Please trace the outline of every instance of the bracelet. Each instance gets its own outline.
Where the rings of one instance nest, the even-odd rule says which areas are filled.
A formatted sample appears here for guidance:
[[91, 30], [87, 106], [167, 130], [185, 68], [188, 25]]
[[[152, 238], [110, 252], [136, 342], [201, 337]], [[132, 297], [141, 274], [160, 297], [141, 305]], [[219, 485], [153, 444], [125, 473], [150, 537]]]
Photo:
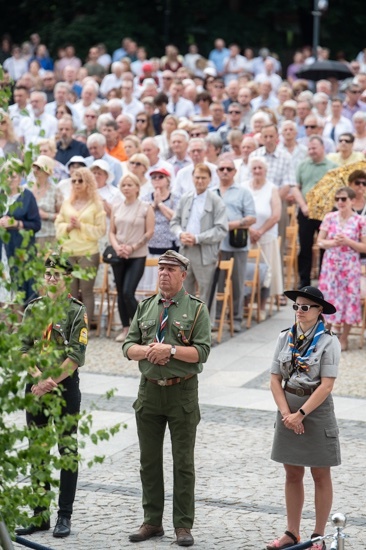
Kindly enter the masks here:
[[299, 411], [303, 416], [307, 416], [306, 415], [305, 411], [301, 408], [300, 407]]

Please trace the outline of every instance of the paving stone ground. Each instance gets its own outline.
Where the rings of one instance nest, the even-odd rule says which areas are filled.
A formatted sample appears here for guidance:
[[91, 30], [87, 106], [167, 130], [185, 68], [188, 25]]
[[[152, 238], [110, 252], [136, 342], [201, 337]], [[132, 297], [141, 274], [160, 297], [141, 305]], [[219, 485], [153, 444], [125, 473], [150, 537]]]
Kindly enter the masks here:
[[[202, 418], [198, 431], [196, 450], [196, 518], [193, 533], [196, 542], [194, 547], [201, 550], [263, 550], [266, 543], [282, 533], [286, 526], [284, 502], [284, 475], [282, 466], [269, 460], [272, 439], [275, 409], [268, 387], [268, 371], [277, 334], [292, 323], [289, 309], [285, 308], [271, 319], [232, 339], [225, 333], [224, 343], [214, 347], [200, 380], [201, 410]], [[139, 452], [132, 407], [139, 377], [137, 365], [122, 358], [121, 345], [107, 338], [92, 338], [89, 344], [87, 362], [81, 373], [84, 409], [92, 412], [96, 427], [110, 426], [120, 421], [128, 425], [114, 439], [95, 450], [90, 443], [83, 452], [87, 458], [96, 451], [106, 453], [105, 463], [91, 468], [81, 465], [71, 536], [64, 540], [53, 539], [51, 531], [34, 535], [30, 538], [53, 549], [81, 550], [166, 549], [175, 544], [172, 522], [172, 466], [169, 435], [165, 438], [164, 465], [166, 484], [166, 506], [164, 516], [165, 535], [158, 539], [134, 545], [128, 542], [128, 534], [136, 530], [142, 522]], [[365, 548], [366, 520], [365, 477], [366, 437], [365, 422], [359, 411], [366, 410], [366, 384], [365, 351], [357, 349], [357, 341], [352, 338], [350, 350], [342, 355], [340, 374], [334, 390], [336, 413], [338, 407], [342, 455], [342, 465], [332, 470], [334, 486], [334, 502], [332, 512], [346, 513], [349, 521], [346, 531], [350, 536], [344, 550], [360, 550]], [[306, 477], [306, 497], [302, 525], [302, 537], [305, 541], [314, 528], [313, 484], [308, 471]], [[105, 389], [118, 388], [111, 399], [104, 398]], [[328, 533], [334, 531], [329, 523]]]

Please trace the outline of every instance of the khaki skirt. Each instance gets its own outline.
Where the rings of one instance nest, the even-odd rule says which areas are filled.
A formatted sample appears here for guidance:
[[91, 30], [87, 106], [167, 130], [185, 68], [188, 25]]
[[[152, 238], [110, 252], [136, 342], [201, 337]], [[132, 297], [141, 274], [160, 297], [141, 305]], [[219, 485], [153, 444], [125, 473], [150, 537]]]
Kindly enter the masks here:
[[[282, 417], [279, 411], [277, 413], [271, 459], [284, 464], [308, 467], [327, 467], [340, 465], [341, 459], [339, 440], [339, 432], [334, 412], [333, 400], [330, 394], [325, 401], [316, 409], [304, 418], [303, 422], [305, 433], [300, 435], [291, 430], [287, 429], [282, 422]], [[295, 412], [305, 404], [309, 396], [300, 397], [296, 395], [285, 392], [286, 399], [289, 405], [291, 412]]]

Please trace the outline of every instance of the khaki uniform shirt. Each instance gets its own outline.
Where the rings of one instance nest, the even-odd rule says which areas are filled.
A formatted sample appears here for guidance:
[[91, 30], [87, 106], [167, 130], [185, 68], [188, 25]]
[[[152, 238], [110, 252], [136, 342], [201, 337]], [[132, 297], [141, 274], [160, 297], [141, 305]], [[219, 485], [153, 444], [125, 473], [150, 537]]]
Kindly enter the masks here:
[[[24, 320], [30, 317], [34, 317], [35, 322], [30, 335], [22, 334], [21, 351], [24, 353], [28, 353], [32, 350], [33, 355], [41, 357], [43, 353], [47, 353], [47, 339], [53, 344], [51, 350], [56, 349], [59, 353], [59, 366], [68, 358], [75, 362], [80, 368], [85, 362], [85, 353], [88, 340], [87, 318], [86, 309], [84, 305], [73, 297], [67, 297], [65, 301], [64, 314], [57, 322], [53, 322], [49, 324], [49, 336], [44, 336], [47, 331], [47, 318], [49, 306], [52, 302], [49, 298], [45, 297], [34, 299], [27, 307], [24, 314]], [[40, 323], [42, 315], [46, 325]], [[37, 365], [42, 371], [42, 365], [37, 361]]]
[[[196, 348], [200, 359], [197, 363], [188, 363], [177, 359], [173, 356], [166, 365], [162, 366], [153, 364], [145, 359], [139, 361], [139, 368], [142, 374], [148, 378], [157, 379], [181, 377], [202, 372], [203, 365], [207, 360], [210, 351], [211, 341], [211, 328], [209, 315], [206, 305], [199, 299], [189, 294], [183, 288], [173, 297], [174, 303], [168, 308], [168, 320], [163, 343], [180, 346], [192, 346]], [[136, 313], [130, 327], [128, 335], [122, 347], [124, 355], [128, 358], [128, 349], [135, 344], [146, 345], [154, 342], [157, 331], [160, 325], [160, 317], [163, 306], [161, 301], [162, 295], [160, 293], [139, 303]]]

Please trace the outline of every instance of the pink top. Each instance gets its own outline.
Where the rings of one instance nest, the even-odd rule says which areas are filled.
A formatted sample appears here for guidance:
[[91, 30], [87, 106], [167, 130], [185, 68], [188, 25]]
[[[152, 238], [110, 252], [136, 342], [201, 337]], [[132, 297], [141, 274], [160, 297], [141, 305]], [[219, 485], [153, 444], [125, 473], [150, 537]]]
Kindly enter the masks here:
[[148, 253], [148, 243], [140, 244], [146, 232], [146, 218], [149, 206], [149, 204], [139, 200], [137, 200], [133, 203], [128, 205], [124, 201], [113, 206], [111, 217], [113, 217], [116, 230], [115, 235], [119, 244], [126, 244], [136, 246], [139, 242], [139, 247], [130, 254], [130, 258], [145, 257]]

